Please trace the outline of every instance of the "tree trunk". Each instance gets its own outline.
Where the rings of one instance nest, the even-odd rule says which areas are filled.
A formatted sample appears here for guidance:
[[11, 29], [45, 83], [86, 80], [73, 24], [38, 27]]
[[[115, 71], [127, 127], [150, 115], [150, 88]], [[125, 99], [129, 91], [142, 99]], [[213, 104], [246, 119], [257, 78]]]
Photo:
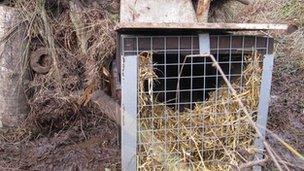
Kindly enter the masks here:
[[[28, 111], [27, 103], [27, 99], [25, 93], [25, 89], [23, 83], [23, 78], [25, 74], [25, 70], [23, 69], [26, 63], [23, 59], [22, 56], [24, 52], [25, 38], [26, 30], [21, 26], [16, 26], [18, 22], [17, 14], [12, 8], [4, 6], [0, 6], [0, 40], [2, 40], [0, 43], [0, 127], [17, 127], [24, 119]], [[15, 27], [14, 31], [11, 30]], [[11, 34], [8, 37], [7, 34]]]

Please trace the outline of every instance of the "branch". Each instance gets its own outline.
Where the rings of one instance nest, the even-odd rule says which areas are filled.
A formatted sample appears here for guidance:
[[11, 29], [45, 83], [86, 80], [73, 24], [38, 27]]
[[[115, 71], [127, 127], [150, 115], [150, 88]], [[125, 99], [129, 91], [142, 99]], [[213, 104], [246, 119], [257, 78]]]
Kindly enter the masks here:
[[241, 170], [247, 168], [258, 165], [260, 165], [270, 160], [267, 158], [265, 158], [265, 159], [253, 161], [246, 163], [243, 164], [238, 167], [241, 169]]

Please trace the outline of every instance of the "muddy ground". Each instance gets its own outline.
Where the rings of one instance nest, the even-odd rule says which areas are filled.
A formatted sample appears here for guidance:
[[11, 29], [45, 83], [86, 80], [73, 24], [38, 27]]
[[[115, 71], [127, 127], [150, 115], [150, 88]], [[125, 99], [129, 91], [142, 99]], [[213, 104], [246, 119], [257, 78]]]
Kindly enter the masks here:
[[[9, 142], [14, 140], [8, 140], [4, 143], [5, 137], [9, 137], [10, 132], [2, 134], [0, 146], [0, 170], [83, 170], [87, 169], [92, 170], [102, 170], [105, 168], [119, 168], [120, 158], [120, 148], [118, 142], [118, 127], [106, 118], [100, 117], [101, 116], [88, 113], [87, 116], [83, 116], [75, 121], [70, 123], [72, 125], [67, 129], [54, 132], [47, 136], [39, 137], [39, 135], [35, 135], [24, 133], [20, 129], [23, 139], [19, 142]], [[15, 136], [16, 136], [16, 133], [10, 133]]]

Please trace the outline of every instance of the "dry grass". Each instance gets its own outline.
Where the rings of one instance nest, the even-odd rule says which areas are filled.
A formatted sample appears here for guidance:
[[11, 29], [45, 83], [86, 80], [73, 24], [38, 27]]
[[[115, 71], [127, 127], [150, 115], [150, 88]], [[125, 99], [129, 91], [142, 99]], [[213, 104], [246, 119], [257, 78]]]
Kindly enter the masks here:
[[298, 69], [304, 69], [303, 61], [304, 51], [303, 45], [304, 39], [304, 2], [300, 0], [258, 0], [251, 6], [247, 7], [243, 10], [235, 9], [235, 17], [233, 21], [238, 22], [246, 22], [269, 23], [285, 23], [295, 27], [297, 29], [290, 33], [286, 33], [278, 31], [271, 31], [266, 34], [276, 38], [277, 42], [276, 52], [278, 57], [277, 59], [278, 72], [293, 72]]
[[[97, 1], [93, 3], [80, 3], [81, 12], [77, 12], [68, 1], [56, 0], [12, 0], [10, 5], [16, 7], [20, 15], [21, 23], [26, 24], [27, 43], [22, 62], [28, 69], [29, 58], [34, 51], [42, 47], [47, 49], [51, 58], [53, 58], [50, 72], [46, 74], [39, 74], [32, 71], [30, 80], [26, 80], [29, 84], [28, 91], [28, 102], [31, 110], [24, 123], [20, 128], [6, 131], [0, 130], [0, 170], [51, 170], [84, 169], [94, 170], [110, 166], [120, 167], [120, 157], [116, 125], [102, 114], [97, 107], [93, 107], [89, 102], [85, 107], [82, 102], [88, 101], [89, 95], [82, 93], [87, 92], [89, 94], [96, 89], [105, 90], [108, 85], [108, 78], [102, 76], [101, 70], [108, 70], [116, 49], [116, 35], [114, 28], [118, 19], [118, 11], [111, 10], [117, 1]], [[79, 24], [75, 24], [74, 15], [76, 15], [81, 19]]]
[[[64, 128], [67, 122], [76, 115], [80, 113], [81, 105], [86, 102], [93, 91], [99, 89], [105, 89], [108, 85], [108, 78], [102, 77], [101, 70], [104, 69], [109, 70], [109, 66], [115, 52], [116, 47], [114, 27], [118, 18], [118, 11], [110, 10], [117, 1], [111, 1], [97, 2], [86, 4], [79, 1], [75, 1], [68, 3], [62, 1], [26, 0], [13, 1], [11, 5], [15, 6], [19, 10], [21, 21], [27, 25], [27, 39], [30, 40], [25, 51], [23, 60], [24, 66], [28, 64], [30, 54], [40, 47], [44, 47], [48, 49], [49, 55], [53, 60], [50, 72], [44, 75], [35, 73], [32, 73], [32, 78], [29, 87], [29, 102], [31, 110], [25, 125], [36, 132], [47, 132]], [[82, 96], [79, 96], [79, 92], [84, 92]], [[52, 126], [49, 125], [50, 122], [55, 124]]]
[[[271, 31], [263, 34], [269, 35], [275, 38], [276, 42], [276, 57], [274, 72], [272, 96], [272, 100], [270, 108], [268, 127], [272, 130], [272, 133], [268, 133], [269, 142], [279, 156], [285, 161], [293, 164], [288, 166], [296, 170], [303, 170], [303, 167], [299, 168], [294, 166], [303, 166], [303, 151], [304, 144], [302, 131], [304, 127], [303, 112], [303, 84], [304, 55], [303, 51], [304, 33], [303, 25], [304, 15], [304, 2], [300, 0], [258, 0], [251, 6], [246, 7], [245, 9], [240, 11], [237, 8], [235, 22], [251, 22], [282, 23], [286, 23], [296, 28], [291, 32], [285, 32]], [[272, 136], [276, 134], [283, 139], [290, 145], [294, 146], [302, 155], [302, 157], [288, 151], [286, 145], [282, 145], [279, 140]], [[264, 169], [273, 170], [274, 168], [271, 164]]]

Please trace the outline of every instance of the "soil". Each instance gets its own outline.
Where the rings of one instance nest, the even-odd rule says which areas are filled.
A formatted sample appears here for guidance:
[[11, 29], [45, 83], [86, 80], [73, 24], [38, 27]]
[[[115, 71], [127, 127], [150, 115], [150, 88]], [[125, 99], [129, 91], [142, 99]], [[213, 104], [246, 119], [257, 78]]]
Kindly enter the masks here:
[[22, 134], [23, 139], [19, 137], [18, 140], [22, 139], [21, 141], [17, 141], [6, 139], [18, 135], [18, 133], [9, 131], [0, 135], [0, 170], [80, 170], [102, 170], [106, 168], [115, 169], [120, 167], [120, 151], [118, 129], [117, 125], [100, 115], [89, 114], [81, 117], [70, 125], [71, 125], [68, 129], [50, 133], [49, 136], [34, 135], [26, 133], [26, 134], [20, 130], [19, 134]]

